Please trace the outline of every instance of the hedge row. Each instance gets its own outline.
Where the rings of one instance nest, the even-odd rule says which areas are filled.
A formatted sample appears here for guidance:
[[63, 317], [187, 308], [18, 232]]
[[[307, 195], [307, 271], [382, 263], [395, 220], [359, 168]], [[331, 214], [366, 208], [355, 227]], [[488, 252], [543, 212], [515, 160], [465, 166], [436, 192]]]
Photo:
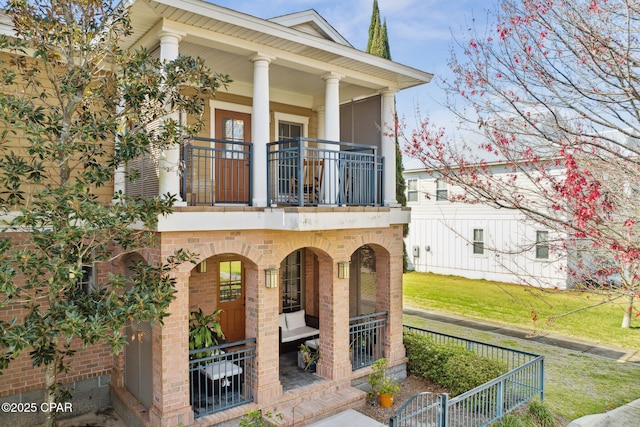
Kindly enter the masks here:
[[404, 344], [407, 352], [408, 362], [407, 367], [410, 373], [426, 378], [448, 389], [452, 396], [456, 396], [481, 385], [502, 375], [508, 371], [505, 363], [480, 356], [473, 352], [464, 348], [445, 344], [436, 344], [429, 336], [413, 331], [404, 332]]

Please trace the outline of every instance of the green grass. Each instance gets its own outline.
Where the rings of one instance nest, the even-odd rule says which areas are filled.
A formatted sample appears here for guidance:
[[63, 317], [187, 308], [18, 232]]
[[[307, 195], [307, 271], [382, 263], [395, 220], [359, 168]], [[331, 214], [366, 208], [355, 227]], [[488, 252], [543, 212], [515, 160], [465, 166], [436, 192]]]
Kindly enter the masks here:
[[414, 316], [404, 316], [404, 323], [409, 325], [434, 331], [541, 355], [545, 356], [545, 402], [555, 414], [567, 420], [572, 420], [586, 415], [605, 412], [627, 403], [640, 397], [640, 366], [629, 363], [622, 363], [612, 360], [580, 353], [539, 343], [470, 329], [451, 324], [438, 322]]
[[[561, 317], [551, 324], [546, 324], [546, 318], [577, 310], [598, 298], [581, 292], [542, 291], [521, 286], [480, 280], [472, 280], [459, 277], [417, 273], [409, 273], [404, 276], [404, 306], [449, 313], [479, 320], [497, 323], [529, 330], [550, 332], [633, 349], [640, 349], [640, 319], [629, 329], [620, 328], [622, 313], [620, 308], [612, 305], [606, 305]], [[625, 404], [640, 397], [640, 365], [625, 363], [520, 339], [502, 336], [411, 316], [405, 316], [405, 324], [537, 354], [545, 355], [545, 401], [555, 413], [567, 420], [572, 420], [585, 415], [604, 412]], [[533, 323], [531, 315], [532, 310], [538, 311], [538, 321]]]
[[[412, 272], [404, 275], [404, 305], [464, 316], [470, 318], [503, 324], [533, 331], [542, 331], [574, 337], [596, 342], [636, 349], [640, 349], [640, 319], [634, 319], [631, 329], [622, 329], [620, 325], [622, 320], [622, 308], [616, 305], [608, 304], [586, 310], [581, 309], [602, 299], [603, 297], [582, 292], [540, 290], [536, 288], [482, 280], [474, 280], [461, 277]], [[532, 314], [535, 310], [537, 314], [537, 321], [533, 321]], [[548, 319], [555, 319], [552, 323], [548, 323]], [[561, 316], [570, 312], [575, 313], [565, 316]]]

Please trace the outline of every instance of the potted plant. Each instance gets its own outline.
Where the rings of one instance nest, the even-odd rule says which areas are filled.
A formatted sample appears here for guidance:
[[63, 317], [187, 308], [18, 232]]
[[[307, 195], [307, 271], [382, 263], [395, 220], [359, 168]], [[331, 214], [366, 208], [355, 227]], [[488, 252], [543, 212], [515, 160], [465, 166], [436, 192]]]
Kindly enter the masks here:
[[[222, 310], [218, 309], [214, 310], [211, 314], [205, 315], [200, 307], [197, 311], [190, 312], [189, 337], [189, 349], [192, 350], [211, 347], [217, 344], [225, 338], [219, 322], [219, 317]], [[198, 359], [210, 356], [211, 352], [201, 352], [191, 355], [190, 359]]]
[[377, 395], [381, 406], [388, 407], [393, 405], [393, 397], [400, 389], [400, 385], [390, 377], [386, 376], [386, 371], [388, 364], [388, 358], [381, 358], [374, 362], [372, 365], [373, 372], [368, 376], [368, 383], [370, 387], [368, 394], [368, 398], [372, 398]]
[[382, 380], [378, 387], [377, 391], [380, 405], [383, 407], [389, 407], [393, 405], [394, 395], [400, 391], [400, 385], [389, 377], [385, 376]]
[[317, 363], [320, 357], [319, 345], [317, 349], [313, 349], [303, 343], [299, 348], [302, 358], [303, 365], [305, 370], [310, 370], [311, 372], [315, 372]]

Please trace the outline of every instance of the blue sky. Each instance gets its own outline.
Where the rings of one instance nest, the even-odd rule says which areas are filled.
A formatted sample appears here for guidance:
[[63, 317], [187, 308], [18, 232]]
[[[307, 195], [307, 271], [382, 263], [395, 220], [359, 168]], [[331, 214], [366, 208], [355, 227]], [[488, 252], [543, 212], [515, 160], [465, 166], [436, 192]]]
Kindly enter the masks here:
[[[496, 0], [378, 0], [381, 16], [387, 20], [392, 60], [429, 72], [440, 77], [449, 77], [450, 73], [447, 65], [452, 38], [452, 34], [466, 40], [466, 29], [470, 27], [473, 19], [482, 22], [486, 19], [486, 10], [495, 8]], [[342, 35], [355, 47], [364, 51], [366, 47], [373, 0], [209, 0], [210, 2], [262, 18], [267, 18], [308, 9], [314, 9], [321, 15]], [[450, 127], [451, 115], [437, 103], [443, 99], [443, 94], [434, 78], [431, 83], [401, 92], [397, 97], [398, 113], [407, 118], [408, 124], [414, 124], [415, 106], [419, 104], [421, 114], [430, 116], [433, 123], [443, 127]]]

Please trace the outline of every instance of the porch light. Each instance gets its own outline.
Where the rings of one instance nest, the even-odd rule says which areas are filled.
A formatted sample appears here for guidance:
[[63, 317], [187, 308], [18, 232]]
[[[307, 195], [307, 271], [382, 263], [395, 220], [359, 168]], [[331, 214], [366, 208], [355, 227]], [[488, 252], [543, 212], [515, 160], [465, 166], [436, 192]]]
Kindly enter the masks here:
[[265, 279], [265, 284], [266, 288], [276, 288], [278, 287], [279, 277], [279, 270], [275, 268], [265, 269], [266, 278]]
[[341, 279], [349, 279], [350, 275], [350, 262], [338, 262], [338, 277]]
[[206, 273], [207, 271], [207, 265], [206, 260], [204, 260], [197, 265], [197, 272], [200, 273]]

